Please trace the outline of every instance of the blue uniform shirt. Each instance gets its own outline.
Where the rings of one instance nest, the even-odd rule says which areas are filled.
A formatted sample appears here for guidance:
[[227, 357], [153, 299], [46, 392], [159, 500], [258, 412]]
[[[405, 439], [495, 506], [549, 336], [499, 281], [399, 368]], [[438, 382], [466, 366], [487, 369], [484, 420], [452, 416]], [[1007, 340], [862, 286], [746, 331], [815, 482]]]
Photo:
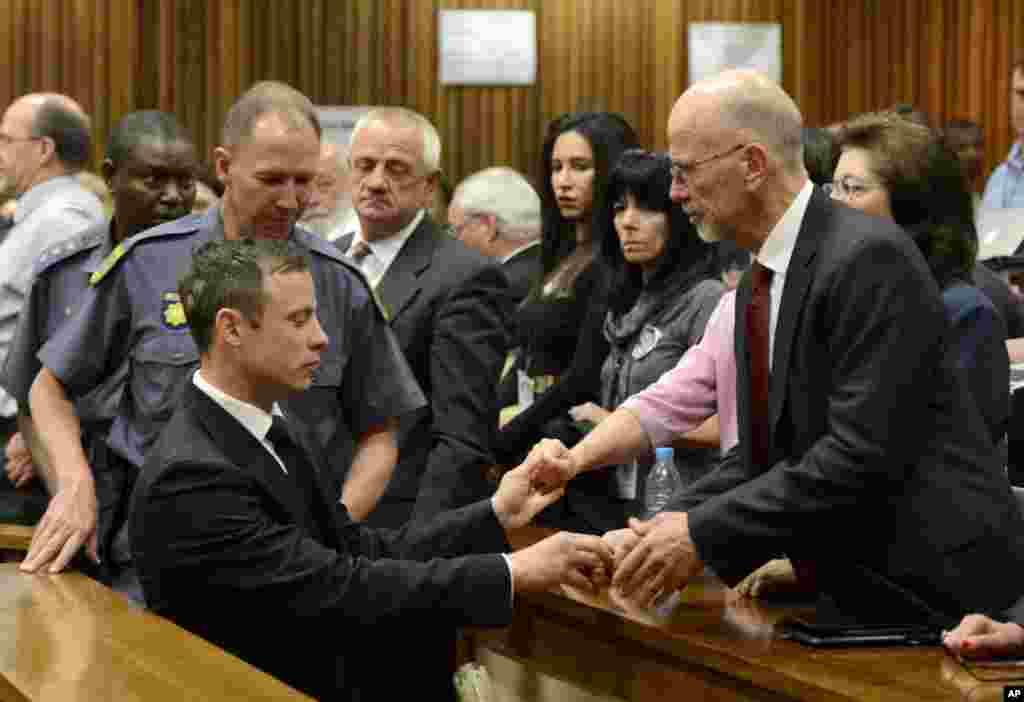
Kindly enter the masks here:
[[[18, 326], [5, 362], [0, 382], [22, 407], [27, 407], [29, 390], [41, 366], [36, 354], [46, 341], [54, 335], [59, 327], [76, 315], [88, 289], [89, 278], [111, 251], [110, 222], [104, 222], [56, 244], [42, 253], [36, 263], [25, 304], [20, 314]], [[86, 433], [105, 436], [110, 423], [118, 412], [127, 364], [122, 364], [90, 393], [76, 400], [76, 410]]]
[[982, 208], [1019, 208], [1024, 207], [1024, 156], [1022, 152], [1021, 143], [1017, 142], [1012, 147], [1005, 162], [999, 165], [988, 180], [982, 199]]
[[[203, 243], [224, 238], [220, 207], [148, 230], [119, 245], [96, 272], [79, 313], [50, 339], [39, 353], [40, 360], [63, 383], [70, 397], [78, 397], [92, 390], [127, 360], [129, 366], [125, 395], [109, 436], [110, 449], [140, 468], [147, 451], [175, 409], [183, 388], [198, 364], [198, 353], [177, 296], [177, 281], [190, 266], [192, 252]], [[294, 229], [292, 239], [310, 249], [319, 320], [330, 340], [311, 388], [285, 403], [285, 411], [302, 420], [337, 471], [332, 477], [340, 489], [350, 465], [355, 437], [371, 427], [426, 405], [422, 394], [365, 281], [332, 245], [298, 227]]]

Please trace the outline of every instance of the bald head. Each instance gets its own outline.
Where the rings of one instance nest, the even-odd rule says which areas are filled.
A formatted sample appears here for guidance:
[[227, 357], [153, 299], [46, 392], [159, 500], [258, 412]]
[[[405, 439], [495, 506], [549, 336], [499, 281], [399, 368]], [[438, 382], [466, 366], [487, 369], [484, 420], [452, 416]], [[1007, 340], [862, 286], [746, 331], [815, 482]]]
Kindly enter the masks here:
[[795, 172], [802, 169], [802, 116], [795, 102], [778, 84], [758, 72], [747, 70], [730, 70], [696, 84], [683, 93], [674, 106], [669, 121], [670, 140], [674, 129], [700, 126], [695, 135], [709, 146], [717, 148], [722, 143], [761, 143], [789, 170]]

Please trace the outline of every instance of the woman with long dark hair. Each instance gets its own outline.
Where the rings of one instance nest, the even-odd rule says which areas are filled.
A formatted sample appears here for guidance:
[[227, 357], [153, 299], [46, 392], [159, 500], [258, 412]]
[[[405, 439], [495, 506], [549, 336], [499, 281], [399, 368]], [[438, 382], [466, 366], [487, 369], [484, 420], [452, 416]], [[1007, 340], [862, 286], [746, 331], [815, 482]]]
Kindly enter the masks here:
[[[628, 397], [655, 382], [664, 373], [673, 368], [686, 351], [700, 340], [707, 322], [726, 288], [717, 278], [713, 247], [701, 241], [685, 213], [670, 201], [670, 161], [666, 155], [637, 150], [626, 151], [612, 171], [605, 206], [595, 222], [600, 261], [608, 275], [608, 305], [601, 331], [610, 349], [601, 367], [599, 401], [575, 407], [570, 412], [576, 420], [597, 424]], [[647, 457], [628, 464], [585, 473], [568, 484], [566, 496], [539, 518], [542, 523], [576, 531], [600, 533], [623, 526], [628, 517], [642, 515], [644, 487], [651, 462]], [[711, 448], [697, 449], [681, 443], [676, 446], [676, 464], [686, 483], [700, 477], [714, 464], [718, 453]]]
[[501, 428], [496, 446], [498, 461], [513, 466], [542, 435], [555, 435], [573, 442], [580, 437], [566, 413], [573, 405], [597, 398], [600, 368], [608, 349], [601, 330], [607, 308], [607, 280], [603, 267], [596, 261], [595, 220], [606, 210], [608, 177], [622, 152], [637, 145], [635, 131], [620, 115], [603, 112], [581, 112], [564, 114], [550, 123], [543, 147], [542, 220], [542, 275], [519, 308], [515, 320], [517, 356], [503, 383], [503, 405], [516, 405], [517, 415]]

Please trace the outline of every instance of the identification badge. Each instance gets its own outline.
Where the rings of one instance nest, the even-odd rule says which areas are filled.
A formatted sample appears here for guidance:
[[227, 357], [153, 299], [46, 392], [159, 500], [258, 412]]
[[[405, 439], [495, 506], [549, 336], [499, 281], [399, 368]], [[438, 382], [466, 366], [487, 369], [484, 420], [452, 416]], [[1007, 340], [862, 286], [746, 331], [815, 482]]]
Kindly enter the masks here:
[[519, 369], [517, 372], [517, 378], [518, 404], [521, 412], [533, 404], [535, 398], [532, 378], [523, 370]]
[[636, 360], [642, 359], [656, 347], [663, 335], [659, 328], [651, 326], [645, 326], [642, 330], [637, 341], [634, 345], [632, 351], [632, 357]]
[[637, 479], [638, 471], [636, 459], [627, 464], [618, 466], [615, 470], [615, 481], [617, 498], [627, 500], [632, 500], [636, 499], [637, 493]]

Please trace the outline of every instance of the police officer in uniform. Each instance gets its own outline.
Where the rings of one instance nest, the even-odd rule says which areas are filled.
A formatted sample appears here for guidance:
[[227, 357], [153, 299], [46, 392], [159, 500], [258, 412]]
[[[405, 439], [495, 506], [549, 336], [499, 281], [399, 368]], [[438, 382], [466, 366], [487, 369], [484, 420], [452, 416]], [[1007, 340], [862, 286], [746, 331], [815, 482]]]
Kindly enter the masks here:
[[248, 91], [229, 111], [214, 163], [226, 190], [220, 206], [143, 232], [115, 249], [93, 276], [80, 313], [47, 342], [39, 354], [43, 366], [28, 395], [39, 436], [52, 459], [59, 487], [36, 531], [22, 569], [60, 571], [84, 544], [89, 555], [96, 558], [96, 504], [92, 473], [79, 443], [78, 421], [68, 401], [92, 390], [126, 361], [129, 365], [124, 398], [107, 440], [111, 452], [135, 471], [176, 406], [182, 389], [198, 365], [198, 355], [176, 290], [179, 276], [188, 268], [193, 250], [209, 240], [246, 238], [290, 238], [310, 250], [319, 319], [330, 337], [312, 388], [290, 401], [284, 410], [300, 420], [330, 456], [336, 492], [355, 516], [367, 514], [383, 491], [398, 456], [394, 435], [398, 417], [425, 405], [423, 397], [363, 278], [331, 244], [294, 225], [308, 200], [320, 154], [320, 125], [309, 99], [281, 83], [259, 83]]
[[[197, 162], [193, 145], [172, 115], [155, 111], [140, 111], [124, 116], [111, 135], [102, 169], [115, 203], [115, 217], [51, 247], [38, 259], [32, 283], [0, 381], [19, 403], [19, 430], [32, 455], [32, 461], [11, 477], [19, 486], [29, 483], [37, 468], [49, 494], [57, 491], [57, 478], [35, 438], [35, 429], [28, 410], [29, 389], [40, 367], [36, 353], [64, 322], [78, 313], [91, 278], [118, 243], [150, 228], [188, 215], [194, 203]], [[116, 519], [117, 496], [123, 489], [125, 474], [105, 459], [105, 437], [118, 410], [129, 364], [124, 362], [86, 395], [76, 398], [75, 410], [82, 424], [82, 443], [94, 472], [99, 510], [100, 534], [109, 536], [109, 525]]]

